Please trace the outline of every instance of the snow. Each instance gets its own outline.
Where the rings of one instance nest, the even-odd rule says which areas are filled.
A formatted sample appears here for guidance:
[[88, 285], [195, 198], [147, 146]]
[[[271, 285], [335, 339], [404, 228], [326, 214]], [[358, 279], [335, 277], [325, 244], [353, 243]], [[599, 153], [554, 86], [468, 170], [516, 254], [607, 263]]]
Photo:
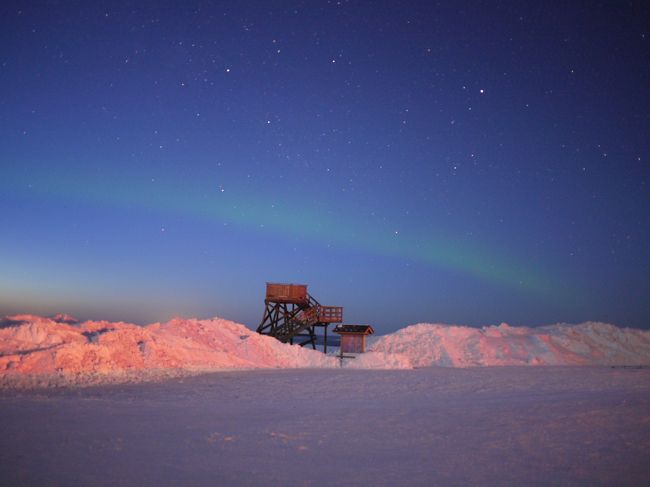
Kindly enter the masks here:
[[603, 323], [587, 322], [578, 325], [560, 324], [537, 327], [514, 327], [504, 324], [479, 328], [438, 324], [420, 324], [409, 326], [389, 335], [377, 338], [369, 348], [374, 351], [390, 354], [406, 354], [415, 367], [438, 366], [458, 367], [520, 365], [650, 365], [650, 331], [622, 328]]
[[209, 320], [175, 319], [163, 324], [157, 323], [142, 327], [134, 324], [90, 321], [75, 325], [53, 319], [30, 315], [20, 315], [4, 318], [4, 327], [0, 329], [0, 368], [2, 384], [15, 386], [28, 385], [85, 384], [128, 381], [210, 371], [239, 369], [335, 367], [339, 365], [335, 358], [310, 349], [284, 344], [271, 337], [259, 335], [243, 325], [218, 318]]
[[[419, 324], [368, 340], [369, 351], [343, 363], [333, 355], [285, 344], [226, 319], [178, 319], [146, 326], [102, 321], [78, 322], [69, 316], [16, 315], [0, 321], [0, 485], [280, 485], [291, 486], [400, 485], [646, 485], [650, 473], [650, 333], [601, 323], [561, 324], [535, 328], [502, 325], [473, 328], [453, 325]], [[96, 387], [52, 387], [61, 385], [92, 385]]]
[[650, 470], [650, 369], [598, 367], [482, 367], [460, 368], [433, 367], [413, 370], [283, 369], [224, 372], [172, 379], [163, 382], [76, 388], [0, 391], [0, 485], [132, 486], [215, 485], [349, 486], [366, 485], [422, 486], [427, 485], [535, 486], [558, 485], [647, 485]]
[[60, 315], [50, 318], [32, 315], [15, 315], [0, 320], [0, 387], [21, 387], [134, 382], [216, 371], [274, 368], [408, 369], [433, 366], [460, 367], [521, 365], [650, 365], [650, 331], [619, 328], [605, 323], [561, 324], [532, 328], [502, 325], [479, 328], [437, 324], [420, 324], [409, 326], [389, 335], [369, 338], [368, 352], [342, 362], [333, 355], [282, 343], [270, 337], [260, 335], [243, 325], [219, 318], [205, 320], [176, 318], [168, 322], [141, 326], [123, 322], [89, 321], [78, 323], [72, 316]]

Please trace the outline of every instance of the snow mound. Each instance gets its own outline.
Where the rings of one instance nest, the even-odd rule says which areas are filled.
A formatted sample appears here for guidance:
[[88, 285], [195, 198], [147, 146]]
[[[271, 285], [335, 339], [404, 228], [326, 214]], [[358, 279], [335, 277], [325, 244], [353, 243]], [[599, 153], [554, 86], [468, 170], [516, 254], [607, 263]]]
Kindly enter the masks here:
[[378, 337], [370, 347], [370, 351], [405, 355], [415, 367], [437, 366], [458, 367], [520, 365], [650, 365], [650, 331], [622, 328], [600, 322], [587, 322], [578, 325], [560, 324], [532, 328], [526, 327], [514, 327], [504, 324], [479, 328], [439, 324], [418, 324], [409, 326], [389, 335]]
[[143, 327], [123, 322], [89, 321], [78, 324], [69, 324], [74, 320], [66, 316], [48, 318], [32, 315], [18, 315], [4, 318], [0, 330], [0, 385], [43, 384], [73, 384], [128, 381], [211, 371], [239, 369], [282, 368], [339, 367], [336, 359], [313, 350], [281, 343], [275, 339], [257, 334], [243, 325], [217, 318], [208, 320], [176, 319], [164, 324], [157, 323]]
[[218, 318], [205, 320], [176, 318], [168, 322], [141, 326], [122, 322], [90, 321], [80, 323], [65, 314], [49, 318], [32, 315], [16, 315], [0, 319], [0, 387], [10, 387], [142, 381], [210, 371], [271, 368], [320, 368], [407, 369], [431, 366], [463, 367], [513, 365], [650, 365], [650, 331], [619, 328], [608, 324], [590, 322], [577, 325], [560, 324], [534, 328], [514, 327], [504, 324], [479, 328], [437, 324], [419, 324], [406, 327], [392, 334], [369, 339], [369, 352], [341, 362], [336, 356], [282, 343], [271, 337], [260, 335], [241, 324]]

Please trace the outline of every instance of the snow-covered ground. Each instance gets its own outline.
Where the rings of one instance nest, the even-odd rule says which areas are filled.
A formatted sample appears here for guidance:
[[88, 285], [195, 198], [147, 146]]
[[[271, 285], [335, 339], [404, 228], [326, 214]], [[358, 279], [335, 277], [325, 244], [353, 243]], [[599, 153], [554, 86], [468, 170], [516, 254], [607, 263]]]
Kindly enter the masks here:
[[650, 467], [650, 369], [599, 367], [489, 367], [455, 368], [433, 367], [414, 370], [356, 370], [336, 369], [235, 371], [173, 379], [156, 383], [53, 389], [0, 391], [0, 485], [132, 486], [232, 486], [310, 486], [553, 485], [648, 485]]
[[[281, 343], [273, 338], [259, 335], [243, 325], [218, 318], [208, 320], [176, 319], [164, 324], [156, 323], [144, 327], [132, 324], [101, 321], [77, 322], [66, 314], [50, 318], [31, 315], [19, 315], [0, 319], [0, 387], [18, 387], [135, 382], [213, 371], [272, 368], [340, 368], [340, 361], [332, 355], [327, 356], [317, 351]], [[346, 368], [379, 369], [408, 369], [432, 366], [460, 367], [506, 365], [650, 365], [650, 331], [626, 329], [602, 323], [585, 323], [578, 325], [562, 324], [532, 328], [502, 325], [477, 328], [451, 325], [425, 324], [412, 325], [389, 335], [371, 338], [368, 352], [344, 363]]]
[[[78, 322], [66, 315], [49, 318], [21, 314], [0, 321], [0, 485], [463, 485], [646, 485], [650, 475], [650, 332], [597, 323], [529, 328], [503, 325], [478, 328], [429, 324], [414, 325], [370, 340], [370, 352], [347, 361], [342, 369], [337, 358], [262, 336], [239, 324], [217, 318], [209, 320], [177, 319], [144, 327], [126, 323]], [[62, 385], [96, 385], [89, 388], [51, 387]], [[546, 367], [521, 367], [512, 365], [550, 365]]]

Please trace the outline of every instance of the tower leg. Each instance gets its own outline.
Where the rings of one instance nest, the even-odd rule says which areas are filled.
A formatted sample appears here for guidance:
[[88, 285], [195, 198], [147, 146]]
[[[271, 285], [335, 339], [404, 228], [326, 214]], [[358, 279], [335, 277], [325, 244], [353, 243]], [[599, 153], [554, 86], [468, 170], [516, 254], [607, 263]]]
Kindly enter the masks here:
[[316, 350], [316, 339], [315, 326], [311, 326], [309, 329], [310, 337], [312, 345], [313, 350]]

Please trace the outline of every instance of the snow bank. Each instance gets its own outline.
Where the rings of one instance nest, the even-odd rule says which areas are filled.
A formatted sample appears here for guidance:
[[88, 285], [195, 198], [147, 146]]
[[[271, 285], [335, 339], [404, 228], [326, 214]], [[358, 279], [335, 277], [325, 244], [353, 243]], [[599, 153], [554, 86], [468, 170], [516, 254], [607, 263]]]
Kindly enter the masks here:
[[[31, 315], [17, 315], [0, 319], [0, 386], [23, 386], [141, 381], [209, 371], [270, 368], [329, 368], [341, 366], [339, 359], [310, 349], [284, 344], [271, 337], [260, 335], [240, 324], [218, 318], [206, 320], [180, 319], [143, 326], [120, 322], [92, 321], [80, 323], [66, 314], [48, 318]], [[343, 362], [344, 368], [383, 369], [409, 369], [415, 367], [439, 366], [458, 367], [507, 365], [650, 365], [650, 331], [624, 329], [602, 323], [585, 323], [578, 325], [560, 324], [536, 328], [514, 327], [504, 324], [480, 328], [434, 324], [415, 324], [387, 336], [373, 337], [369, 342], [369, 351]]]
[[559, 324], [532, 328], [526, 327], [512, 327], [504, 323], [500, 325], [480, 328], [438, 324], [418, 324], [406, 327], [392, 334], [377, 338], [369, 347], [371, 351], [384, 353], [405, 355], [415, 367], [437, 366], [458, 367], [515, 365], [650, 365], [650, 331], [622, 328], [603, 323], [588, 322], [579, 325]]
[[281, 343], [275, 339], [257, 334], [243, 325], [217, 318], [208, 320], [176, 319], [164, 324], [157, 323], [142, 327], [134, 324], [93, 321], [76, 324], [74, 319], [68, 316], [49, 318], [31, 315], [17, 315], [0, 320], [0, 385], [19, 385], [118, 382], [165, 377], [189, 373], [236, 369], [338, 367], [338, 361], [317, 351]]

